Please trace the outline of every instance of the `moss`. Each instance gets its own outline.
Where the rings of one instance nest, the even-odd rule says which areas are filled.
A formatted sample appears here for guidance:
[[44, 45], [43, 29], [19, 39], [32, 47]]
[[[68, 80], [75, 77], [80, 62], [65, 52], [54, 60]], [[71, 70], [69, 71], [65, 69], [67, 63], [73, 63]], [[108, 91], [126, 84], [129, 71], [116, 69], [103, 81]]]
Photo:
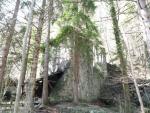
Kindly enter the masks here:
[[113, 29], [116, 43], [117, 47], [116, 45], [117, 49], [117, 54], [120, 60], [120, 62], [123, 74], [121, 74], [126, 76], [127, 74], [127, 66], [126, 61], [124, 57], [125, 55], [123, 51], [122, 39], [120, 29], [118, 24], [117, 15], [114, 2], [115, 1], [109, 0], [110, 6], [110, 12], [112, 20], [113, 25]]

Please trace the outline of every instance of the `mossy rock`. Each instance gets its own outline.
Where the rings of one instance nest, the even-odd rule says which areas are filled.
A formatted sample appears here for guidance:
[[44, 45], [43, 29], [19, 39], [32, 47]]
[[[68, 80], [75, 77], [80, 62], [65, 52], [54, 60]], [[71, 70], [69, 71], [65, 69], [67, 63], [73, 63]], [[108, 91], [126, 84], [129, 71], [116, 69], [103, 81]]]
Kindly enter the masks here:
[[49, 100], [53, 103], [61, 102], [66, 101], [72, 101], [73, 98], [72, 93], [72, 87], [71, 82], [73, 81], [72, 78], [73, 80], [71, 73], [70, 75], [70, 70], [69, 70], [63, 75], [62, 79], [61, 77], [60, 79], [57, 83], [55, 87], [52, 91], [50, 95]]
[[[83, 66], [81, 66], [82, 68], [79, 72], [79, 85], [78, 83], [79, 91], [79, 98], [80, 102], [90, 102], [98, 99], [100, 95], [100, 90], [103, 83], [102, 81], [103, 81], [105, 77], [102, 75], [104, 75], [102, 71], [101, 65], [96, 65], [98, 66], [87, 68], [84, 67], [88, 67], [82, 63]], [[64, 102], [69, 101], [69, 102], [73, 100], [73, 81], [74, 81], [72, 73], [72, 68], [69, 68], [59, 80], [56, 85], [51, 92], [49, 99], [52, 103], [59, 102]], [[93, 74], [91, 74], [91, 70], [92, 72], [93, 70]], [[92, 68], [94, 69], [92, 70], [91, 68]]]

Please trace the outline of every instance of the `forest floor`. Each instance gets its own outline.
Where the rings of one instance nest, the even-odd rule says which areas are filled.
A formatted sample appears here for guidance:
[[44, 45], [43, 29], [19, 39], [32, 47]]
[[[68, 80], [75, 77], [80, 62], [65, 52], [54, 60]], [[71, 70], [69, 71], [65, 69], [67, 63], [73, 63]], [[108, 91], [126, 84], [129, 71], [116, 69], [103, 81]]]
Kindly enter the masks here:
[[[73, 107], [82, 107], [82, 109], [86, 109], [90, 107], [90, 109], [94, 108], [95, 107], [100, 109], [106, 109], [112, 111], [118, 111], [118, 109], [117, 109], [120, 101], [123, 97], [122, 98], [123, 91], [122, 84], [124, 77], [121, 76], [121, 72], [119, 68], [115, 65], [108, 64], [108, 75], [105, 79], [105, 81], [103, 87], [101, 88], [101, 92], [100, 99], [94, 102], [88, 103], [81, 103], [78, 105], [74, 105], [73, 103], [69, 102], [62, 102], [55, 104], [50, 104], [50, 105], [45, 107], [41, 107], [37, 106], [35, 110], [35, 113], [60, 113], [60, 105], [62, 109], [62, 107], [66, 107], [67, 109]], [[139, 73], [136, 76], [137, 81], [140, 91], [144, 104], [145, 107], [149, 106], [150, 106], [150, 80], [145, 74]], [[133, 81], [132, 77], [128, 76], [130, 77], [126, 77], [127, 81], [128, 86], [129, 84], [129, 89], [132, 103], [133, 103], [137, 110], [136, 109], [135, 113], [138, 113], [139, 109], [139, 104]], [[10, 105], [10, 103], [5, 103], [8, 105], [0, 105], [0, 113], [13, 113], [8, 111], [13, 111], [13, 105]], [[24, 111], [24, 109], [25, 108], [21, 107], [21, 111]], [[111, 113], [109, 112], [103, 112], [106, 113]], [[25, 112], [21, 112], [19, 113], [23, 113]], [[82, 113], [84, 113], [83, 111]]]
[[79, 113], [77, 112], [82, 113], [89, 113], [87, 112], [93, 113], [92, 111], [94, 111], [94, 113], [116, 113], [113, 109], [111, 111], [111, 108], [107, 108], [102, 106], [104, 105], [100, 106], [100, 105], [101, 104], [97, 105], [99, 103], [81, 103], [77, 105], [78, 104], [69, 103], [65, 102], [63, 103], [58, 104], [54, 105], [51, 105], [44, 107], [39, 108], [35, 110], [35, 113], [75, 113], [73, 112]]
[[[44, 107], [38, 106], [34, 108], [34, 113], [62, 113], [63, 110], [63, 113], [64, 113], [64, 109], [65, 111], [65, 113], [70, 113], [70, 109], [72, 111], [80, 111], [82, 113], [93, 110], [95, 110], [93, 111], [97, 110], [97, 112], [102, 111], [106, 111], [110, 110], [110, 108], [102, 107], [105, 105], [101, 105], [103, 104], [99, 102], [91, 103], [84, 103], [74, 104], [70, 102], [61, 102], [63, 103], [51, 104], [50, 104]], [[0, 105], [0, 113], [13, 113], [13, 104], [2, 104], [4, 105]], [[25, 111], [26, 108], [24, 106], [20, 106], [19, 111], [19, 113], [26, 113], [26, 109]], [[111, 112], [107, 112], [105, 113], [109, 113]]]
[[59, 111], [56, 107], [52, 107], [48, 106], [48, 107], [40, 109], [35, 110], [36, 113], [59, 113]]

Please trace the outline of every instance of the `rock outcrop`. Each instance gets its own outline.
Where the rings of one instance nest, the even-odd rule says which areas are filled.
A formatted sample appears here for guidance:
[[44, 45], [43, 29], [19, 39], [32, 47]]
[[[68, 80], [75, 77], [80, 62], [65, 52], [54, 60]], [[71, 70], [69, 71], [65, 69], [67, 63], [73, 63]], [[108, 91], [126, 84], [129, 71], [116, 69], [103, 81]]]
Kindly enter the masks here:
[[[104, 102], [105, 103], [112, 103], [112, 105], [116, 105], [120, 104], [121, 100], [122, 102], [123, 96], [123, 79], [125, 80], [124, 84], [128, 84], [129, 85], [129, 89], [131, 101], [133, 105], [138, 106], [139, 106], [139, 103], [135, 88], [132, 78], [130, 77], [123, 78], [121, 75], [121, 71], [120, 68], [115, 65], [107, 64], [108, 74], [108, 76], [107, 76], [103, 85], [103, 86], [100, 91], [101, 91], [100, 96], [100, 100]], [[140, 91], [143, 101], [145, 106], [149, 106], [150, 104], [150, 80], [138, 79], [137, 80], [137, 81]]]
[[[82, 64], [82, 70], [80, 70], [79, 81], [79, 96], [80, 102], [88, 102], [93, 101], [98, 99], [100, 95], [100, 90], [102, 86], [103, 82], [105, 78], [102, 70], [103, 70], [101, 65], [97, 65], [92, 69], [93, 73], [94, 74], [91, 74], [91, 70], [85, 69], [87, 67], [83, 67], [86, 65], [84, 64]], [[73, 77], [72, 73], [71, 68], [69, 68], [60, 79], [57, 83], [55, 87], [52, 91], [50, 95], [50, 101], [53, 102], [68, 101], [72, 101], [73, 99]]]

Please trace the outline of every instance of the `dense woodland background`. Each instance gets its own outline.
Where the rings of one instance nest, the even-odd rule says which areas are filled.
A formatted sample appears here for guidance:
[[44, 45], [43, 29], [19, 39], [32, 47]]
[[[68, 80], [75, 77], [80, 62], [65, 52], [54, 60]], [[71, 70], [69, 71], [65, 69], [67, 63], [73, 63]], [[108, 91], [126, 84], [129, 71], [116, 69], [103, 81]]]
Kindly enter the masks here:
[[[6, 109], [10, 113], [18, 113], [22, 112], [29, 113], [57, 113], [58, 111], [53, 111], [55, 107], [67, 109], [67, 106], [74, 105], [73, 110], [68, 111], [62, 110], [58, 112], [63, 113], [85, 113], [77, 108], [84, 107], [82, 110], [87, 110], [85, 106], [88, 107], [88, 112], [93, 113], [150, 113], [150, 9], [150, 0], [0, 0], [0, 113], [7, 113]], [[94, 112], [89, 110], [96, 108], [94, 106], [98, 106]], [[110, 111], [101, 111], [103, 107]], [[41, 108], [46, 111], [37, 111]], [[88, 106], [92, 104], [93, 107]]]

